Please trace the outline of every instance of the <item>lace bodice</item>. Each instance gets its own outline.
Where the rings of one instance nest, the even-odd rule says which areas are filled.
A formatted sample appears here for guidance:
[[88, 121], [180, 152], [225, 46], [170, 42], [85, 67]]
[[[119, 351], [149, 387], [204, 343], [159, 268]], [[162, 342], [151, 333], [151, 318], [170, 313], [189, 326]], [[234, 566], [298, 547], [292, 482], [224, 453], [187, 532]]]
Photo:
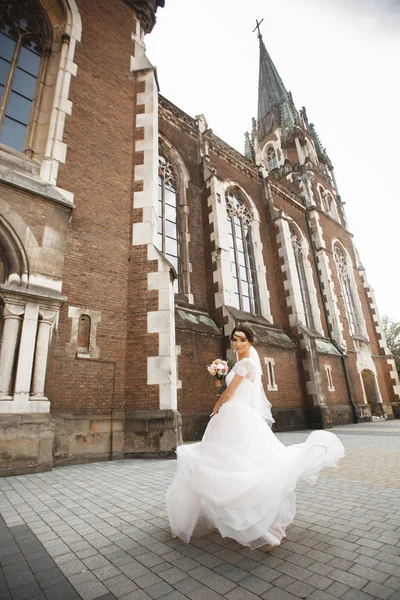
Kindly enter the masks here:
[[237, 362], [232, 369], [228, 374], [226, 378], [226, 383], [228, 387], [236, 374], [237, 374], [252, 382], [254, 381], [256, 374], [256, 367], [253, 361], [249, 358], [244, 358]]

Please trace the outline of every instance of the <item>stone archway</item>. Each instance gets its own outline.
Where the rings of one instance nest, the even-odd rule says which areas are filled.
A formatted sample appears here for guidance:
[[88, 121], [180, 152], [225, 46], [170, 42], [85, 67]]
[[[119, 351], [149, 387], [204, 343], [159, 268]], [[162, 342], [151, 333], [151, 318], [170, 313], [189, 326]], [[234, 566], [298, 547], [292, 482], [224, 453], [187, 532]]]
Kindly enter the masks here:
[[378, 392], [375, 375], [371, 370], [365, 369], [361, 372], [362, 381], [364, 388], [366, 398], [371, 411], [372, 416], [383, 417], [384, 415], [383, 409]]

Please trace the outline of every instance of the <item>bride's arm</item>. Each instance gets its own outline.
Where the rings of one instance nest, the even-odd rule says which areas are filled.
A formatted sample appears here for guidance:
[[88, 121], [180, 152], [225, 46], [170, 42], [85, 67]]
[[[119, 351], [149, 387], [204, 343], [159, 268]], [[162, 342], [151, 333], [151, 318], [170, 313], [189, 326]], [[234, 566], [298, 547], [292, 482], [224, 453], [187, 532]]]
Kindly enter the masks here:
[[238, 374], [236, 374], [233, 379], [229, 385], [222, 394], [217, 401], [213, 409], [212, 414], [213, 415], [217, 414], [224, 403], [230, 400], [236, 390], [243, 381], [244, 377]]

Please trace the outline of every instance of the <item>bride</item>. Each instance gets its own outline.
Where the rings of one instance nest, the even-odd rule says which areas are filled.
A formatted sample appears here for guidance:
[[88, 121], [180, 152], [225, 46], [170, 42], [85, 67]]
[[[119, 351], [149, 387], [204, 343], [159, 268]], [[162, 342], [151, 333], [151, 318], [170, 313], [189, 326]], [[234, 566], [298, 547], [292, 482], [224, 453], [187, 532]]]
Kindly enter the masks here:
[[255, 548], [266, 545], [266, 552], [278, 545], [286, 536], [286, 528], [293, 521], [295, 514], [295, 486], [300, 477], [314, 483], [322, 467], [334, 466], [337, 460], [344, 456], [344, 450], [341, 442], [334, 434], [319, 430], [312, 432], [304, 443], [285, 447], [270, 429], [273, 421], [268, 400], [265, 396], [261, 380], [262, 370], [259, 356], [253, 346], [254, 332], [247, 325], [233, 330], [231, 338], [239, 360], [226, 378], [227, 387], [214, 406], [210, 421], [201, 442], [177, 447], [178, 468], [173, 481], [167, 492], [166, 501], [172, 535], [188, 543], [200, 517], [204, 517], [210, 526], [217, 529], [222, 537], [229, 537], [243, 545]]

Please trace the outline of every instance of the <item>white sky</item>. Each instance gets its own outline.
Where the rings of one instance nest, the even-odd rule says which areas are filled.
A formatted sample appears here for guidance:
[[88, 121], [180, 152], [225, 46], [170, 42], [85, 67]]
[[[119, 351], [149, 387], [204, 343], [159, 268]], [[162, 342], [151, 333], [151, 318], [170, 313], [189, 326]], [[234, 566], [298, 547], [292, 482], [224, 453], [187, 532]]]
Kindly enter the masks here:
[[162, 94], [191, 116], [203, 113], [215, 134], [243, 153], [245, 131], [251, 129], [251, 118], [257, 116], [258, 70], [259, 57], [258, 42], [254, 29], [256, 19], [264, 19], [261, 30], [265, 44], [288, 90], [292, 92], [297, 108], [305, 107], [333, 163], [340, 193], [345, 205], [347, 218], [370, 283], [375, 291], [380, 312], [400, 321], [400, 183], [398, 177], [400, 170], [400, 0], [196, 0], [166, 0], [166, 7], [158, 10], [158, 20], [152, 34], [146, 37], [147, 55], [157, 69]]

